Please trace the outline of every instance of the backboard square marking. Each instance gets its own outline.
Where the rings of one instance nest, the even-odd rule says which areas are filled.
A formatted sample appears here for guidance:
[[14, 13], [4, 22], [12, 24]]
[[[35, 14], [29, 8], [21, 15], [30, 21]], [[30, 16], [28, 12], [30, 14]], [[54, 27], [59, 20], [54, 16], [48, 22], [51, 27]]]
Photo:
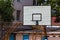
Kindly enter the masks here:
[[32, 21], [42, 21], [42, 14], [40, 13], [33, 13], [32, 16]]

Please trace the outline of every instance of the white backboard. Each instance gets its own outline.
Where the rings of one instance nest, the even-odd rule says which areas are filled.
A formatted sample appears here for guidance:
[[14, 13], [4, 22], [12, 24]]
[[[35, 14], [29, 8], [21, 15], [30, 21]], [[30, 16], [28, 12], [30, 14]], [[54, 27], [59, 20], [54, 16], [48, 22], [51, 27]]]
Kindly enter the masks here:
[[[36, 25], [36, 21], [32, 21], [32, 14], [40, 14], [38, 13], [42, 14], [42, 18], [41, 15], [33, 15], [33, 20], [36, 20], [43, 19], [37, 23], [39, 23], [39, 25], [51, 25], [51, 7], [49, 6], [24, 6], [23, 11], [23, 25]], [[39, 17], [40, 17], [40, 18], [39, 19]]]

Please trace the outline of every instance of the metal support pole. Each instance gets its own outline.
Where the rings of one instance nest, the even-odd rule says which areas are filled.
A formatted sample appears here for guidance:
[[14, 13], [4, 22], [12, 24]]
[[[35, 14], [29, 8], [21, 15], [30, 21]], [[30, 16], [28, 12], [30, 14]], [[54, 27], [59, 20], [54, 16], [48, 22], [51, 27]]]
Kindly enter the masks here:
[[36, 21], [36, 25], [38, 26], [38, 21]]
[[44, 26], [44, 39], [47, 39], [47, 35], [46, 26]]
[[47, 36], [46, 27], [45, 25], [44, 28], [44, 36]]

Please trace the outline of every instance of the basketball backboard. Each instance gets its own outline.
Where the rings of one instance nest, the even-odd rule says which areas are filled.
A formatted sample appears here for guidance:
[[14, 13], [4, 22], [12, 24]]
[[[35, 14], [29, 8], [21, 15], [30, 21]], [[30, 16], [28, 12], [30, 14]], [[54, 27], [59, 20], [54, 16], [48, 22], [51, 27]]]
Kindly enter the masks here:
[[24, 6], [23, 9], [23, 25], [36, 25], [36, 20], [37, 20], [39, 25], [51, 25], [51, 7], [49, 6]]

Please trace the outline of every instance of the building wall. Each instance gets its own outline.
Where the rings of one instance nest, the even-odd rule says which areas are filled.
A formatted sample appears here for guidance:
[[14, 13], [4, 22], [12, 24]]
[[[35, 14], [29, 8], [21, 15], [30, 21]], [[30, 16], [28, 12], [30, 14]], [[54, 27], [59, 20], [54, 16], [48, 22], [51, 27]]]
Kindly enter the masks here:
[[[41, 35], [38, 35], [36, 36], [36, 34], [34, 36], [36, 36], [36, 39], [35, 39], [35, 37], [34, 38], [32, 34], [29, 34], [29, 40], [41, 40]], [[60, 40], [60, 37], [58, 35], [55, 35], [55, 36], [51, 35], [48, 36], [48, 40]], [[16, 40], [23, 40], [23, 34], [20, 33], [16, 34]], [[42, 36], [43, 37], [43, 36]], [[32, 39], [33, 38], [33, 39]]]
[[[16, 34], [16, 40], [23, 40], [23, 34]], [[29, 40], [31, 40], [35, 39], [36, 38], [31, 35], [33, 34], [29, 34]], [[39, 35], [37, 35], [37, 40], [41, 40], [41, 36]], [[35, 34], [34, 36], [36, 36]], [[32, 38], [33, 38], [34, 39], [32, 39]]]
[[18, 40], [22, 40], [22, 36], [23, 38], [22, 34], [16, 34], [16, 38], [14, 39]]
[[33, 4], [33, 0], [20, 0], [20, 2], [17, 2], [17, 0], [14, 0], [13, 3], [14, 10], [13, 14], [16, 22], [16, 11], [18, 10], [22, 11], [20, 13], [20, 20], [18, 21], [22, 21], [23, 17], [23, 7], [26, 6], [32, 6]]

